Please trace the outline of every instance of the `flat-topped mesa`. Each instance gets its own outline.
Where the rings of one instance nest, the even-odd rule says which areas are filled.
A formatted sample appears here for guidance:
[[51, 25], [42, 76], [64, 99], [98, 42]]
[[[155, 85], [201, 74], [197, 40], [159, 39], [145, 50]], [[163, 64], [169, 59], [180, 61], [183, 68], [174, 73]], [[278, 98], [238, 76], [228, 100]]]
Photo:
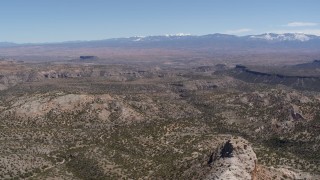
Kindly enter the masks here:
[[235, 68], [238, 69], [247, 69], [247, 67], [239, 64], [238, 65], [237, 64]]
[[320, 91], [319, 85], [320, 79], [319, 72], [318, 74], [316, 69], [320, 67], [320, 60], [315, 60], [312, 62], [306, 63], [288, 66], [285, 66], [276, 70], [276, 72], [260, 71], [262, 69], [261, 67], [250, 69], [252, 68], [241, 65], [236, 65], [232, 72], [231, 72], [235, 78], [251, 83], [255, 83], [274, 84], [272, 85], [280, 84], [291, 87], [296, 89], [300, 89], [314, 91]]
[[80, 56], [80, 60], [95, 60], [99, 58], [96, 56]]

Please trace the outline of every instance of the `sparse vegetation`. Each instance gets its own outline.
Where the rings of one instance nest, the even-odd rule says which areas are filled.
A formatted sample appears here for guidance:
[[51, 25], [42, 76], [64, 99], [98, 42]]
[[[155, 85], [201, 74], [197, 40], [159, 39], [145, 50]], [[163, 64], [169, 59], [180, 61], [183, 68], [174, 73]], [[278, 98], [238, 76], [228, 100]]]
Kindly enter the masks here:
[[[116, 65], [117, 70], [107, 66], [86, 66], [73, 64], [69, 69], [64, 67], [64, 73], [71, 77], [53, 78], [39, 77], [40, 79], [14, 83], [0, 92], [0, 179], [24, 178], [45, 179], [50, 177], [93, 179], [140, 179], [195, 179], [208, 177], [213, 174], [218, 174], [230, 169], [238, 167], [219, 156], [246, 159], [248, 169], [254, 169], [256, 157], [252, 150], [252, 145], [257, 155], [258, 165], [281, 167], [289, 167], [311, 173], [319, 174], [319, 117], [319, 93], [297, 90], [282, 86], [246, 83], [228, 76], [228, 67], [216, 74], [189, 68], [171, 69], [165, 65], [159, 70], [145, 69], [141, 71], [136, 67]], [[31, 70], [34, 76], [42, 68], [47, 71], [60, 69], [62, 65], [50, 65]], [[298, 112], [302, 118], [296, 119], [291, 115]], [[224, 143], [231, 138], [232, 145]], [[81, 75], [70, 76], [76, 72]], [[241, 138], [249, 140], [250, 144]]]

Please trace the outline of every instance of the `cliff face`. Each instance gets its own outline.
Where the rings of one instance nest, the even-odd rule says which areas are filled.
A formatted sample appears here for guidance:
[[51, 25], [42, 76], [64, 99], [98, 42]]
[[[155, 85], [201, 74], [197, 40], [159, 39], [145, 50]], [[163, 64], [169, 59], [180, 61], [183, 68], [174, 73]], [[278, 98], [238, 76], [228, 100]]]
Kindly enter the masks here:
[[236, 78], [247, 82], [254, 83], [278, 84], [280, 84], [292, 87], [298, 89], [320, 91], [320, 77], [314, 76], [306, 76], [296, 75], [298, 76], [280, 74], [274, 73], [275, 74], [269, 73], [261, 72], [254, 70], [252, 70], [247, 67], [238, 64], [232, 72], [232, 75]]

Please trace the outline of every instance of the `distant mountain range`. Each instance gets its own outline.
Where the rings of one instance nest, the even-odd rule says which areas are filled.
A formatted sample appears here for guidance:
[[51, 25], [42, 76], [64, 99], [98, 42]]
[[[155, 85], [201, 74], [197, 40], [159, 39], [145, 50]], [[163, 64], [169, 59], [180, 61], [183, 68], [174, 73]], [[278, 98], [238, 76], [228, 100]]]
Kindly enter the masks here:
[[3, 47], [9, 47], [16, 46], [19, 45], [14, 43], [8, 42], [0, 42], [0, 48]]
[[10, 47], [33, 46], [77, 48], [78, 47], [129, 47], [152, 48], [192, 48], [215, 48], [219, 49], [222, 48], [226, 50], [229, 49], [249, 49], [277, 48], [295, 48], [318, 49], [320, 46], [320, 36], [310, 35], [299, 33], [288, 33], [284, 34], [267, 33], [258, 35], [238, 36], [225, 34], [212, 34], [200, 36], [196, 36], [188, 34], [165, 35], [153, 36], [148, 36], [144, 37], [140, 36], [125, 38], [116, 38], [103, 40], [87, 41], [77, 41], [67, 42], [51, 43], [29, 44], [19, 44], [4, 42], [6, 43], [0, 43], [0, 47]]
[[158, 41], [173, 40], [194, 39], [208, 39], [212, 38], [217, 39], [231, 39], [254, 40], [262, 40], [271, 42], [272, 41], [276, 42], [287, 41], [297, 41], [304, 42], [312, 40], [320, 40], [320, 36], [310, 35], [299, 33], [292, 33], [280, 34], [270, 33], [267, 33], [259, 35], [239, 36], [224, 34], [213, 34], [201, 36], [193, 36], [189, 34], [163, 35], [165, 36], [145, 36], [147, 37], [140, 36], [128, 38], [126, 39], [128, 40], [137, 41], [135, 42], [142, 41]]

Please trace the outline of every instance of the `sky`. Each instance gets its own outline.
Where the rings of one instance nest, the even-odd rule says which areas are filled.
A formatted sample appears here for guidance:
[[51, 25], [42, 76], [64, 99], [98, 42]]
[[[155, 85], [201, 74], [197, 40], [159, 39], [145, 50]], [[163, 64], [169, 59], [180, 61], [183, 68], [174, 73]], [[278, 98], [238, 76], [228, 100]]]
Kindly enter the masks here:
[[196, 35], [201, 35], [217, 33], [222, 33], [239, 35], [258, 34], [269, 32], [281, 33], [292, 32], [297, 32], [320, 35], [320, 0], [0, 0], [0, 42], [32, 43], [41, 42], [54, 42], [84, 40], [94, 40], [123, 37], [158, 35], [173, 34], [182, 33]]

